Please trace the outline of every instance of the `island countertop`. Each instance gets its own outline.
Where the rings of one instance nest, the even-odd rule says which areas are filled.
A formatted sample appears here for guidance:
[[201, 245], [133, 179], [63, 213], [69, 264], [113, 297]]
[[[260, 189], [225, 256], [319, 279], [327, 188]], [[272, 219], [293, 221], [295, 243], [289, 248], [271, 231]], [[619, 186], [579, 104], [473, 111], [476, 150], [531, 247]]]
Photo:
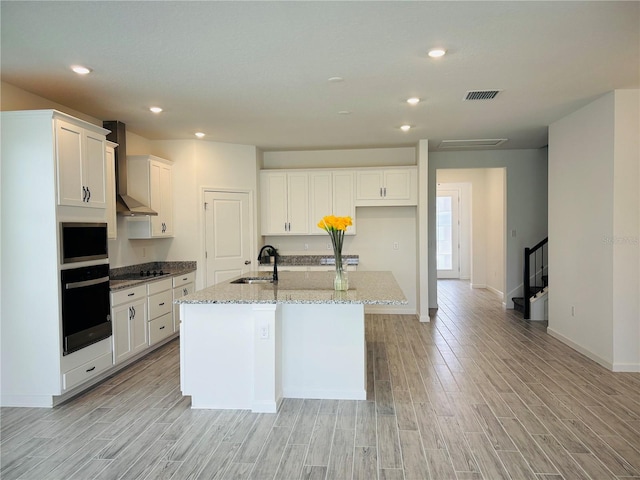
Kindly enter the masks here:
[[[233, 278], [178, 299], [173, 303], [180, 304], [355, 304], [378, 305], [404, 305], [408, 302], [391, 272], [371, 271], [348, 272], [349, 287], [348, 291], [334, 291], [333, 286], [334, 272], [279, 272], [279, 279], [278, 283], [232, 284]], [[248, 272], [241, 277], [257, 277], [270, 278], [271, 272]]]

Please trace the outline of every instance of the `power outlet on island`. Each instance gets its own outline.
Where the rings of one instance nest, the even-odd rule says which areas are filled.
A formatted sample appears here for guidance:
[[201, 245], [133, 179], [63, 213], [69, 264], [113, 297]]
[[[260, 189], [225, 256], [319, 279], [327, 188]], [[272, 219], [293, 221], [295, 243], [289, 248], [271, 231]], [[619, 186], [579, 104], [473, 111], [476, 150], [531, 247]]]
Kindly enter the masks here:
[[269, 325], [263, 325], [259, 327], [259, 331], [260, 339], [269, 339]]

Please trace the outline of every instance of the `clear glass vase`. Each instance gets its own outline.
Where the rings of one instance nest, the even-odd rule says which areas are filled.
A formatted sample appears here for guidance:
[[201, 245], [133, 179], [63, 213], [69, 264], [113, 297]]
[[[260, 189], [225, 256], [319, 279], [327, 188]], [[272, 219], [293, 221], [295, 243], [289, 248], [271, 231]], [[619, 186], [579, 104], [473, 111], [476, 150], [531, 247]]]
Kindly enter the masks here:
[[336, 272], [334, 280], [334, 290], [339, 291], [344, 291], [348, 290], [348, 280], [347, 265], [346, 261], [339, 257], [336, 257], [336, 262], [335, 264]]

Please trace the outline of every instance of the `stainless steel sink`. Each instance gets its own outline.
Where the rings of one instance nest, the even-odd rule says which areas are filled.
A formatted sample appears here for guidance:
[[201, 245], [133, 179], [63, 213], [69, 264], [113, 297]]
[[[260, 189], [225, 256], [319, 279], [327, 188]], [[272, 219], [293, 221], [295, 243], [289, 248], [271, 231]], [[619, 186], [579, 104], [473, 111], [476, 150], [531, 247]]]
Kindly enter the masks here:
[[260, 284], [273, 283], [273, 279], [270, 277], [243, 277], [236, 280], [229, 282], [232, 284]]

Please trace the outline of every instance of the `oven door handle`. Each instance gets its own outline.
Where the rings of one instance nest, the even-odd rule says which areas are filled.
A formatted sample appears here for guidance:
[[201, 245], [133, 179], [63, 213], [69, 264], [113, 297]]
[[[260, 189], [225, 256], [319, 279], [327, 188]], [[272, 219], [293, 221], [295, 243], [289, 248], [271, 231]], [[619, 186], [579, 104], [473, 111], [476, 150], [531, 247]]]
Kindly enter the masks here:
[[109, 276], [99, 278], [90, 280], [69, 283], [65, 284], [65, 289], [69, 290], [70, 289], [80, 288], [95, 285], [102, 283], [109, 283]]

